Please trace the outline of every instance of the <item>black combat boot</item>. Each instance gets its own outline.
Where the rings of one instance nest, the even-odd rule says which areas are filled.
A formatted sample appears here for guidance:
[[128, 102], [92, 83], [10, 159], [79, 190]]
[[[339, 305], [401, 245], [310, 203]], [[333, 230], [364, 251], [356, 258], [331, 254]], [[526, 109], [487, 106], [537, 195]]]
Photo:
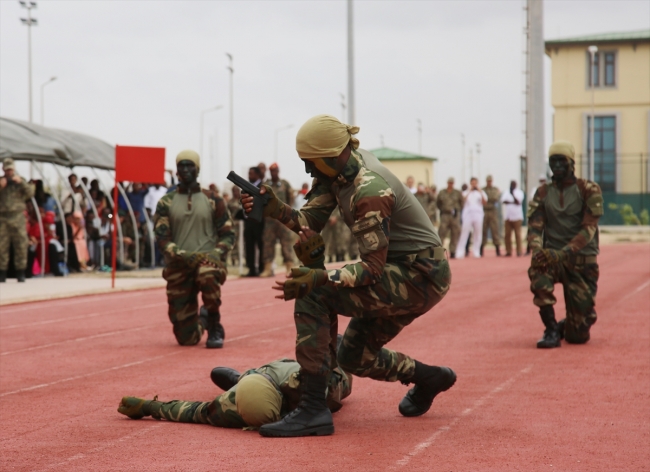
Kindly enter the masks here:
[[542, 338], [537, 343], [537, 348], [553, 348], [560, 347], [561, 336], [557, 321], [556, 322], [554, 309], [552, 305], [548, 305], [540, 308], [540, 316], [546, 328]]
[[211, 372], [210, 376], [213, 383], [223, 390], [226, 391], [230, 390], [233, 386], [237, 384], [241, 374], [234, 369], [227, 367], [215, 367]]
[[453, 386], [456, 380], [456, 375], [454, 371], [447, 367], [428, 366], [415, 360], [415, 371], [412, 378], [407, 382], [401, 382], [407, 385], [411, 382], [415, 384], [414, 388], [411, 388], [399, 404], [399, 411], [403, 416], [410, 417], [420, 416], [427, 412], [430, 408], [436, 395], [447, 390]]
[[225, 333], [224, 329], [220, 322], [220, 312], [214, 313], [208, 313], [208, 337], [206, 343], [206, 348], [222, 348], [224, 343]]
[[16, 276], [17, 282], [25, 282], [25, 270], [16, 270]]
[[562, 320], [557, 324], [562, 326], [561, 336], [570, 344], [583, 344], [587, 343], [590, 339], [590, 329], [591, 325], [583, 324], [577, 327], [566, 323], [566, 320]]
[[6, 282], [7, 271], [6, 270], [2, 270], [1, 272], [0, 270], [0, 283], [2, 283]]
[[279, 421], [261, 426], [259, 431], [262, 436], [269, 437], [285, 437], [318, 436], [330, 435], [334, 433], [334, 428], [332, 416], [326, 402], [327, 377], [305, 374], [301, 374], [300, 379], [301, 400], [297, 408]]
[[501, 255], [500, 248], [497, 244], [495, 247], [496, 247], [496, 254], [499, 258]]
[[208, 331], [208, 312], [206, 307], [205, 306], [201, 306], [199, 310], [199, 324], [203, 327], [204, 331]]
[[480, 250], [480, 256], [483, 257], [484, 255], [484, 245], [481, 245]]

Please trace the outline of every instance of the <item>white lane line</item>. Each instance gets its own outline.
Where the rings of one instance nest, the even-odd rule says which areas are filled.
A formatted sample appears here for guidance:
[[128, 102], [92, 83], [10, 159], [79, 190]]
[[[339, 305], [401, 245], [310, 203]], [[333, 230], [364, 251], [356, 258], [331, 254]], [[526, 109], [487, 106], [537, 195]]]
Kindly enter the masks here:
[[64, 344], [68, 343], [84, 341], [123, 333], [142, 330], [143, 329], [152, 327], [158, 324], [150, 324], [144, 326], [108, 332], [95, 335], [71, 339], [66, 340], [48, 344], [36, 346], [28, 348], [12, 351], [8, 351], [0, 353], [0, 357], [1, 356], [37, 350], [47, 348]]
[[29, 323], [12, 325], [0, 327], [0, 330], [3, 330], [20, 328], [37, 326], [60, 322], [90, 318], [100, 316], [137, 310], [156, 307], [166, 307], [167, 303], [157, 303], [153, 304], [145, 305], [104, 312], [93, 313], [79, 316], [64, 318], [47, 320]]
[[456, 417], [448, 424], [439, 428], [428, 438], [424, 441], [418, 444], [407, 454], [393, 465], [389, 467], [389, 471], [406, 466], [410, 461], [414, 457], [429, 447], [440, 435], [454, 427], [460, 420], [473, 412], [483, 405], [494, 396], [500, 392], [509, 388], [521, 375], [529, 373], [533, 365], [529, 365], [482, 397], [477, 400], [472, 406], [463, 410], [460, 416]]
[[48, 470], [62, 466], [96, 453], [117, 445], [124, 442], [146, 434], [157, 428], [161, 427], [160, 423], [148, 427], [114, 440], [109, 440], [104, 442], [98, 447], [73, 455], [62, 461], [50, 464], [45, 468], [39, 470]]
[[650, 280], [648, 280], [640, 286], [630, 293], [625, 296], [619, 300], [619, 304], [620, 303], [630, 298], [638, 293], [642, 291], [649, 286], [650, 286]]
[[[57, 308], [57, 305], [62, 304], [66, 306], [88, 303], [96, 303], [100, 301], [108, 300], [118, 295], [120, 295], [125, 298], [129, 298], [138, 295], [143, 295], [138, 291], [131, 291], [127, 292], [121, 291], [107, 296], [87, 295], [82, 295], [83, 299], [75, 300], [71, 300], [68, 298], [63, 298], [51, 300], [37, 300], [37, 301], [21, 303], [21, 308], [11, 308], [13, 305], [0, 306], [0, 315], [11, 315], [11, 314], [25, 311], [34, 310], [33, 306], [24, 307], [22, 305], [27, 304], [47, 303], [48, 309], [52, 310]], [[141, 289], [145, 291], [150, 289]], [[70, 297], [73, 298], [81, 298], [79, 297]]]
[[[73, 342], [83, 341], [122, 333], [126, 332], [135, 331], [159, 325], [155, 323], [139, 327], [122, 330], [113, 331], [90, 336], [71, 339], [48, 344], [31, 347], [17, 350], [4, 352], [0, 353], [1, 356], [37, 350], [51, 347]], [[238, 313], [263, 308], [267, 308], [275, 305], [279, 305], [278, 301], [276, 301], [244, 308], [240, 310], [228, 312], [231, 313]]]
[[[81, 379], [137, 365], [140, 365], [152, 361], [178, 354], [186, 352], [181, 346], [179, 349], [173, 352], [157, 356], [112, 367], [98, 371], [66, 378], [51, 382], [50, 383], [40, 384], [0, 394], [0, 397], [3, 397], [15, 394], [39, 389], [62, 383]], [[230, 343], [255, 336], [256, 336], [280, 330], [284, 330], [295, 326], [292, 322], [292, 324], [280, 326], [273, 328], [232, 338], [226, 342]]]

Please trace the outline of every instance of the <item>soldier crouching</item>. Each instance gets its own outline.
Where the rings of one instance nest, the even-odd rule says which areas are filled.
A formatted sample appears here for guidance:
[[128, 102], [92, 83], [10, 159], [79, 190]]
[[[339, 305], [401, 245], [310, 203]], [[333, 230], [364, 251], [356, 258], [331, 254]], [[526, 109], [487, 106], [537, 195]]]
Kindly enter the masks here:
[[[207, 348], [222, 348], [225, 334], [220, 322], [221, 288], [227, 277], [226, 257], [234, 242], [233, 224], [223, 199], [209, 190], [201, 189], [197, 181], [200, 164], [199, 155], [193, 151], [182, 151], [176, 159], [179, 182], [178, 188], [162, 197], [157, 206], [154, 220], [156, 240], [167, 263], [162, 275], [167, 282], [168, 313], [175, 337], [180, 345], [195, 345], [200, 342], [203, 332], [208, 330]], [[201, 292], [206, 313], [199, 314], [197, 296]]]
[[[546, 329], [542, 338], [537, 343], [538, 348], [558, 348], [563, 337], [568, 343], [583, 344], [590, 340], [590, 328], [596, 321], [595, 301], [599, 271], [597, 256], [599, 252], [598, 221], [603, 212], [603, 199], [601, 190], [597, 183], [576, 177], [574, 173], [575, 160], [573, 144], [560, 140], [549, 148], [549, 163], [553, 174], [552, 183], [540, 185], [528, 209], [528, 242], [533, 252], [530, 267], [528, 272], [535, 305], [539, 307], [540, 315]], [[567, 319], [556, 322], [554, 307], [556, 300], [553, 292], [555, 283], [563, 284]]]

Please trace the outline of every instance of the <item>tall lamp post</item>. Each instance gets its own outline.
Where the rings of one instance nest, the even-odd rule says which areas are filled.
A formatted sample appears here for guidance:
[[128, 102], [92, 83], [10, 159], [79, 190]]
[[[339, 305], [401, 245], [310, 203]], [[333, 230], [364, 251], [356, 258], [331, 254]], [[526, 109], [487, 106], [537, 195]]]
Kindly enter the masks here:
[[[200, 118], [200, 147], [201, 157], [205, 162], [209, 161], [204, 157], [204, 118], [205, 114], [210, 112], [219, 110], [224, 106], [220, 105], [201, 111]], [[208, 165], [208, 169], [210, 172], [212, 163], [211, 162], [209, 167]]]
[[293, 127], [293, 124], [290, 124], [283, 127], [275, 129], [275, 143], [274, 158], [274, 162], [278, 163], [278, 136], [281, 131], [289, 129]]
[[229, 59], [229, 64], [227, 68], [230, 72], [229, 89], [229, 107], [230, 137], [229, 141], [230, 143], [229, 147], [230, 168], [229, 170], [234, 171], [234, 124], [233, 101], [233, 77], [234, 73], [233, 62], [233, 56], [227, 52], [226, 54]]
[[341, 101], [342, 117], [341, 121], [344, 122], [345, 122], [345, 109], [346, 111], [345, 95], [341, 93], [340, 92]]
[[481, 175], [480, 158], [481, 148], [480, 143], [476, 143], [477, 163], [477, 173], [476, 177], [480, 180]]
[[27, 9], [27, 18], [21, 18], [22, 23], [27, 26], [28, 34], [28, 88], [29, 118], [29, 122], [33, 122], [32, 90], [32, 71], [31, 48], [31, 27], [38, 25], [37, 19], [31, 17], [31, 10], [37, 8], [37, 3], [32, 1], [21, 1], [19, 2], [22, 7]]
[[58, 79], [54, 76], [40, 86], [40, 103], [41, 107], [40, 114], [40, 123], [43, 127], [44, 123], [44, 87], [49, 84]]
[[595, 62], [595, 55], [598, 50], [598, 46], [592, 45], [587, 48], [590, 54], [590, 76], [591, 98], [591, 108], [589, 149], [589, 180], [594, 181], [595, 172], [594, 167], [594, 123], [595, 119], [594, 114], [594, 101], [595, 77], [599, 71], [594, 70]]
[[421, 156], [422, 153], [422, 124], [421, 119], [417, 119], [418, 127], [418, 151]]

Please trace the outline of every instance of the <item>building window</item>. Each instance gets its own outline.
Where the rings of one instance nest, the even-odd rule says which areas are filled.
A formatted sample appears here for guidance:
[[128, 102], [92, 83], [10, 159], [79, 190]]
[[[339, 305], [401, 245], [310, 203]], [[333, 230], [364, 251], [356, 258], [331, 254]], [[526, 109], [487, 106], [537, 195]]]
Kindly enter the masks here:
[[594, 53], [593, 64], [591, 64], [591, 54], [587, 51], [587, 63], [588, 79], [587, 88], [592, 87], [592, 79], [594, 87], [612, 87], [616, 86], [616, 52], [612, 51], [606, 52], [600, 52]]
[[[598, 116], [594, 118], [594, 179], [600, 186], [603, 191], [616, 192], [616, 116]], [[591, 144], [591, 117], [587, 118], [587, 144], [588, 156], [590, 156]], [[590, 161], [588, 157], [587, 164], [587, 169], [590, 170]]]

